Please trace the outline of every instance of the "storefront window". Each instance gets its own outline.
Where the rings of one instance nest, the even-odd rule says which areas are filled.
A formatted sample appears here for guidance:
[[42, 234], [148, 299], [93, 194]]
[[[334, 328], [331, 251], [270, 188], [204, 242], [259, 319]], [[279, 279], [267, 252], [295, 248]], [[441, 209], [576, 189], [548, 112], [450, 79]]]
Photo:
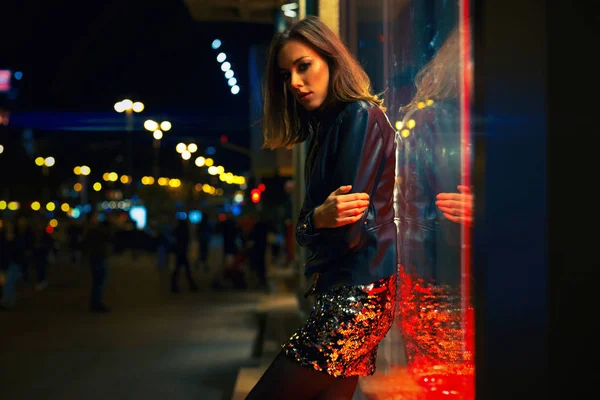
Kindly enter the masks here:
[[377, 372], [374, 376], [361, 378], [359, 389], [367, 399], [432, 399], [443, 398], [474, 399], [474, 316], [470, 259], [473, 197], [470, 178], [472, 152], [470, 123], [471, 71], [469, 1], [386, 0], [375, 2], [367, 0], [341, 1], [341, 35], [370, 75], [374, 89], [382, 94], [390, 121], [395, 125], [398, 149], [395, 200], [398, 235], [398, 266], [399, 286], [396, 323], [379, 348]]

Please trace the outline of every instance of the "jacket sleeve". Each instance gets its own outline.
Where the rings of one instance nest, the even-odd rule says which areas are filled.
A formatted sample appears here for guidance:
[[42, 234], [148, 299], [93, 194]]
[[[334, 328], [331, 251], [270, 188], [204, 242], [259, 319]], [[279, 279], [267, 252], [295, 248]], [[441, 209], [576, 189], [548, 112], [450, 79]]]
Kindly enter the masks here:
[[[360, 108], [359, 110], [348, 114], [342, 121], [338, 134], [336, 151], [334, 157], [334, 163], [330, 176], [326, 176], [326, 181], [329, 185], [328, 192], [332, 192], [341, 186], [352, 185], [351, 193], [368, 193], [372, 202], [377, 178], [383, 165], [382, 160], [385, 149], [385, 142], [383, 136], [383, 130], [374, 114], [381, 111], [377, 108]], [[338, 228], [330, 229], [333, 242], [346, 251], [352, 250], [362, 245], [365, 231], [364, 227], [366, 212], [361, 219], [355, 223], [346, 225]]]
[[[324, 173], [324, 182], [327, 187], [327, 193], [331, 193], [341, 186], [352, 185], [351, 193], [365, 192], [372, 196], [384, 151], [384, 142], [382, 138], [382, 132], [375, 118], [370, 115], [370, 110], [366, 108], [349, 109], [347, 113], [342, 119], [339, 128], [329, 139], [333, 141], [332, 152], [330, 156], [332, 159], [331, 168], [327, 168]], [[364, 231], [363, 225], [366, 214], [358, 222], [337, 228], [316, 230], [312, 225], [312, 215], [316, 206], [305, 200], [300, 216], [296, 232], [296, 237], [299, 244], [305, 247], [311, 247], [315, 241], [325, 240], [329, 249], [346, 253], [361, 245]]]
[[312, 221], [312, 215], [315, 207], [311, 206], [307, 198], [306, 197], [303, 204], [299, 215], [298, 222], [296, 226], [296, 240], [299, 245], [303, 247], [313, 247], [315, 242], [320, 236], [322, 230], [317, 230], [313, 228]]
[[[384, 141], [382, 137], [382, 130], [371, 113], [377, 112], [377, 108], [352, 107], [342, 118], [338, 130], [327, 139], [332, 141], [331, 152], [328, 156], [333, 160], [324, 171], [324, 181], [327, 193], [331, 193], [341, 186], [352, 185], [351, 193], [358, 193], [365, 192], [372, 197], [384, 152]], [[364, 222], [366, 214], [358, 222], [337, 228], [315, 229], [312, 224], [312, 215], [315, 209], [319, 204], [311, 204], [310, 199], [306, 198], [299, 216], [296, 232], [296, 239], [300, 246], [307, 247], [312, 247], [317, 241], [333, 250], [345, 253], [350, 251], [361, 245], [364, 234]]]

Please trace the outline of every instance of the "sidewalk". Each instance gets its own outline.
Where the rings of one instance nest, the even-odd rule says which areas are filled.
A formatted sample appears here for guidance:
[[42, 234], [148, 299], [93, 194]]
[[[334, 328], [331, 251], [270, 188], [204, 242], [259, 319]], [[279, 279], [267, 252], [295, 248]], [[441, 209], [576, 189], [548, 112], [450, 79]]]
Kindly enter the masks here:
[[231, 399], [239, 369], [257, 364], [252, 357], [258, 330], [256, 315], [257, 307], [265, 295], [259, 292], [226, 290], [218, 293], [209, 289], [210, 277], [201, 271], [195, 272], [201, 290], [197, 293], [188, 292], [182, 273], [182, 293], [174, 295], [162, 289], [153, 257], [145, 256], [134, 262], [127, 255], [112, 257], [105, 302], [114, 310], [107, 314], [92, 314], [88, 312], [90, 276], [86, 268], [69, 265], [52, 265], [49, 271], [50, 286], [43, 292], [21, 291], [15, 310], [0, 313], [0, 392], [3, 400], [54, 399], [66, 400], [95, 399], [190, 399]]

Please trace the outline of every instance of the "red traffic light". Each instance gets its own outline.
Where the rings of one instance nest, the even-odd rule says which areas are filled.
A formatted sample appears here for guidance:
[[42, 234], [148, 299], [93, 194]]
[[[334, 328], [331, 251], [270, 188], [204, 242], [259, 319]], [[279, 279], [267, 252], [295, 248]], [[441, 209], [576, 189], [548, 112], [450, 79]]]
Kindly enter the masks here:
[[261, 193], [259, 189], [252, 189], [251, 194], [251, 200], [253, 203], [257, 203], [259, 202], [261, 197]]
[[261, 183], [261, 184], [258, 185], [258, 189], [260, 192], [264, 192], [266, 190], [266, 186], [265, 185]]

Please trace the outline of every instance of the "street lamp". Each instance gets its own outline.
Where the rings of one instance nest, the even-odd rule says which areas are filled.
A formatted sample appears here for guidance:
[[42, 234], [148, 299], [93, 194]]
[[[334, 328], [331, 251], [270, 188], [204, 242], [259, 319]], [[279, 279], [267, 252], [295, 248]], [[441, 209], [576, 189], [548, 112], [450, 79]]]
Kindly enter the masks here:
[[[42, 167], [42, 172], [44, 176], [44, 177], [48, 177], [50, 168], [55, 165], [55, 161], [54, 157], [49, 156], [51, 157], [37, 157], [35, 160], [35, 164], [38, 166]], [[43, 196], [45, 200], [48, 198], [48, 189], [49, 191], [48, 184], [47, 180], [48, 179], [44, 180], [44, 192]]]
[[184, 161], [186, 161], [190, 159], [192, 154], [196, 152], [198, 149], [197, 145], [194, 143], [186, 144], [181, 142], [176, 146], [176, 150], [181, 156]]
[[44, 176], [48, 176], [49, 172], [49, 168], [55, 165], [55, 161], [54, 157], [37, 157], [35, 160], [36, 165], [37, 165], [43, 168], [42, 169]]
[[149, 131], [153, 132], [154, 164], [154, 175], [157, 179], [160, 175], [159, 160], [160, 142], [163, 137], [163, 132], [167, 132], [172, 128], [172, 124], [168, 121], [162, 121], [159, 125], [159, 123], [153, 120], [146, 120], [144, 124], [144, 128]]
[[91, 172], [91, 167], [84, 165], [74, 167], [73, 171], [75, 175], [79, 176], [80, 191], [79, 189], [80, 196], [80, 200], [82, 204], [87, 204], [87, 177]]
[[142, 112], [145, 107], [143, 103], [138, 101], [134, 102], [129, 99], [125, 99], [114, 104], [114, 109], [119, 113], [126, 113], [127, 122], [126, 129], [128, 133], [128, 142], [129, 174], [132, 178], [133, 182], [133, 139], [132, 135], [133, 127], [133, 114]]

